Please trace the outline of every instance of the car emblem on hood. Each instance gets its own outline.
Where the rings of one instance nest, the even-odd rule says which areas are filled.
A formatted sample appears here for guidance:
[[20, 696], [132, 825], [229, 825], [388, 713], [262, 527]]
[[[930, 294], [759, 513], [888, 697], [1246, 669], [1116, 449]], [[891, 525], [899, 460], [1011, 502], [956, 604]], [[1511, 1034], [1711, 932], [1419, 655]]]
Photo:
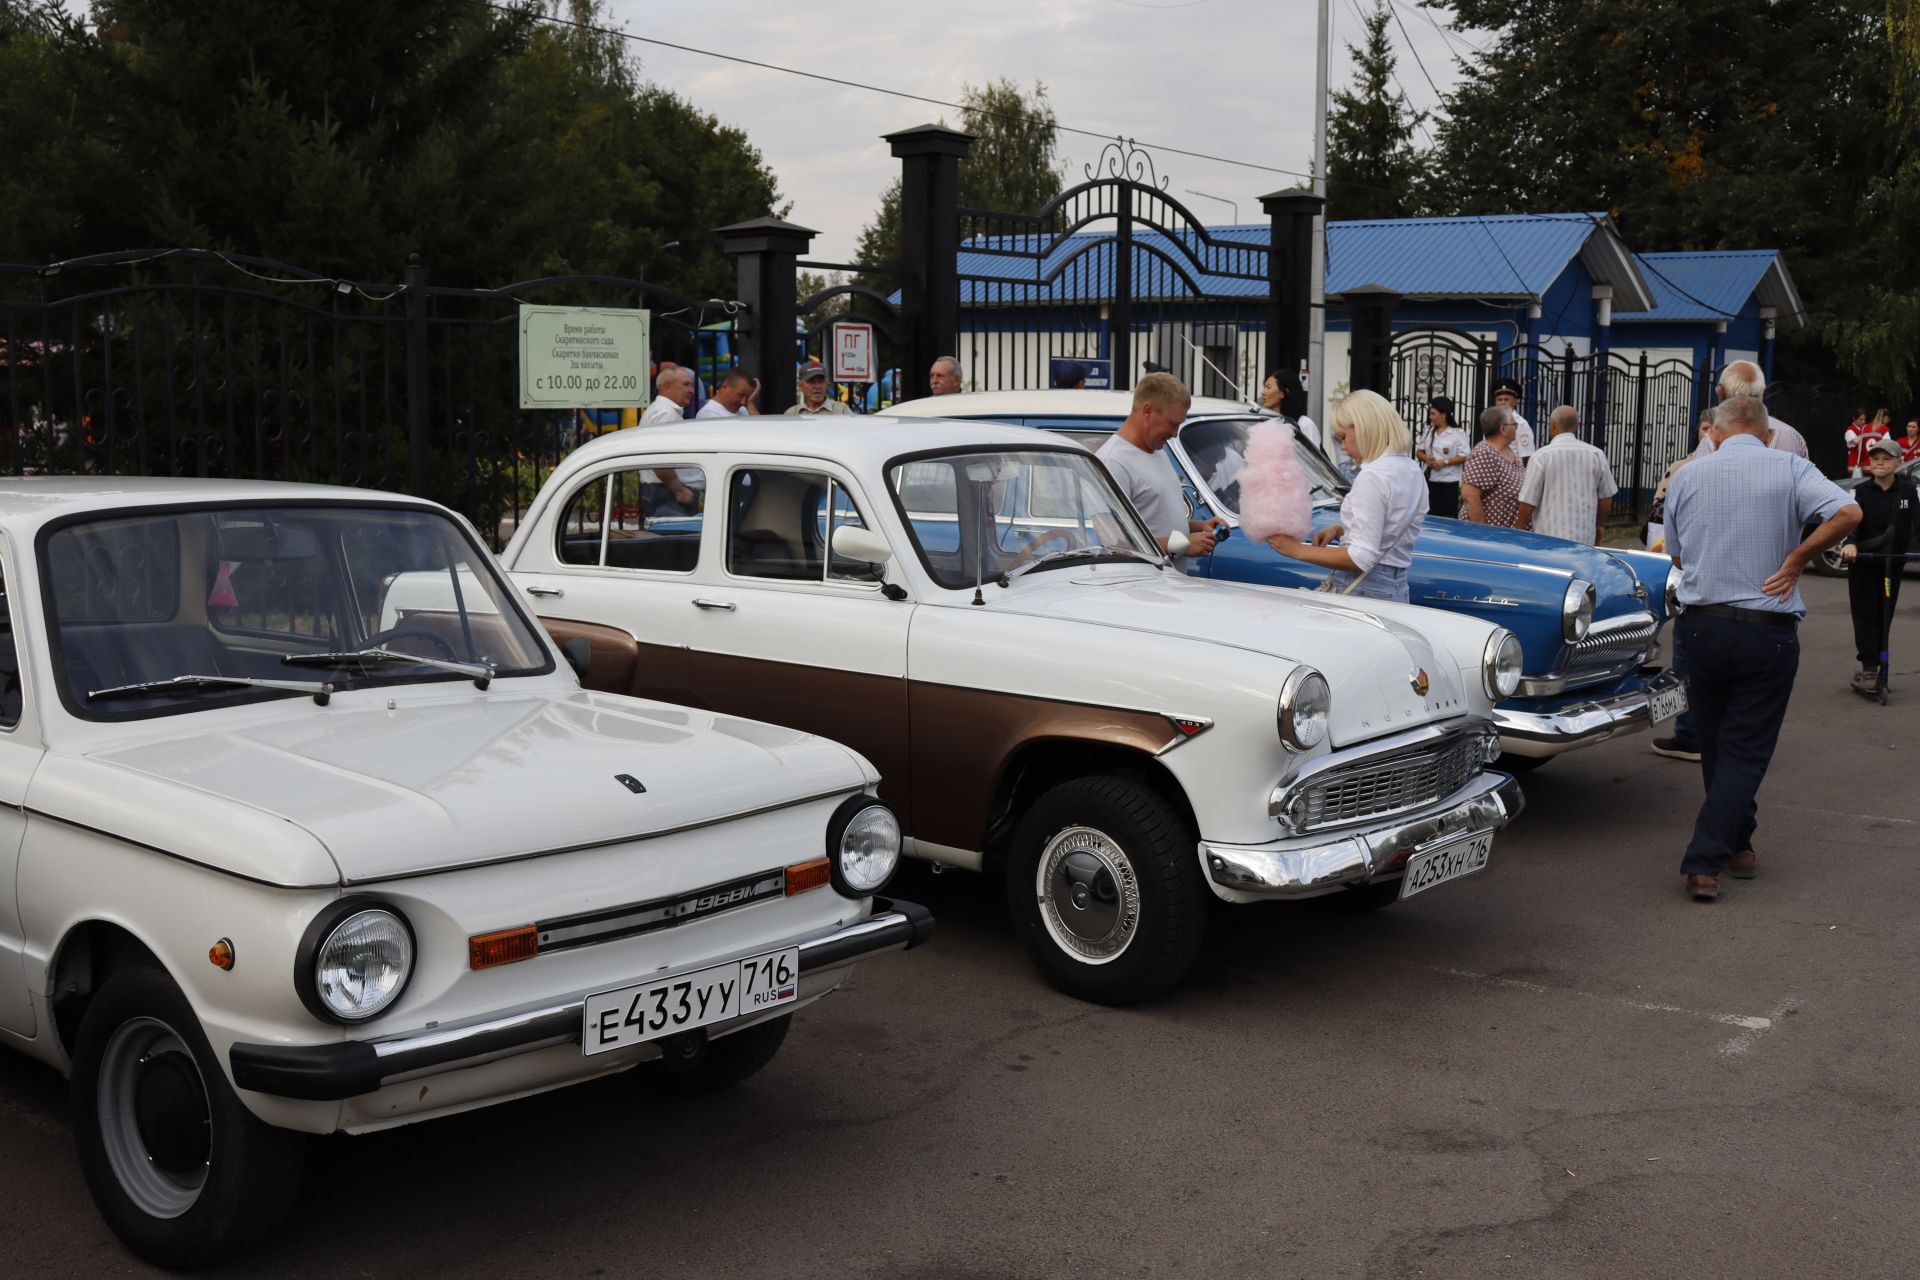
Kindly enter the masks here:
[[1416, 668], [1409, 678], [1409, 683], [1416, 693], [1423, 697], [1429, 692], [1430, 684], [1428, 673], [1423, 669]]

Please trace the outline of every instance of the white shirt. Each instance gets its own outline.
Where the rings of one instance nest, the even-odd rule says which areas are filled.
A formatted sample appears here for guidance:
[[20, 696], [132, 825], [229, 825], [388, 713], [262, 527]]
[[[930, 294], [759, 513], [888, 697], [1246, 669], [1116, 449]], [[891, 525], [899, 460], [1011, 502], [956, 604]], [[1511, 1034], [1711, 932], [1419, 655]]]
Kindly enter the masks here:
[[[1804, 458], [1809, 458], [1808, 447], [1804, 436], [1793, 427], [1780, 420], [1769, 415], [1770, 436], [1767, 442], [1768, 447]], [[1711, 435], [1703, 431], [1693, 457], [1705, 456], [1715, 451]]]
[[680, 405], [664, 395], [660, 395], [653, 400], [638, 420], [638, 426], [645, 426], [677, 424], [685, 420], [684, 410]]
[[[1156, 540], [1165, 538], [1172, 532], [1186, 532], [1190, 526], [1184, 494], [1171, 462], [1163, 449], [1149, 454], [1116, 433], [1107, 439], [1096, 452]], [[1186, 572], [1191, 557], [1182, 556], [1174, 559], [1174, 568]]]
[[1603, 450], [1579, 440], [1571, 431], [1552, 436], [1547, 445], [1536, 453], [1526, 472], [1517, 501], [1535, 508], [1531, 526], [1533, 531], [1587, 545], [1596, 543], [1598, 500], [1613, 497], [1618, 488]]
[[1448, 427], [1433, 431], [1425, 451], [1432, 457], [1450, 460], [1447, 465], [1431, 467], [1429, 477], [1433, 482], [1448, 483], [1459, 483], [1462, 477], [1463, 464], [1472, 447], [1465, 431], [1458, 427]]
[[1516, 423], [1516, 433], [1509, 449], [1518, 458], [1525, 460], [1537, 452], [1534, 433], [1529, 421], [1516, 410], [1512, 412]]
[[738, 411], [727, 411], [722, 404], [715, 399], [709, 399], [702, 404], [700, 409], [695, 416], [695, 420], [749, 416], [744, 404]]
[[1361, 465], [1359, 473], [1341, 505], [1340, 514], [1344, 532], [1340, 542], [1362, 572], [1379, 567], [1390, 569], [1410, 567], [1422, 516], [1428, 512], [1428, 493], [1418, 465], [1408, 454], [1385, 454]]
[[1303, 414], [1295, 416], [1296, 428], [1308, 441], [1318, 447], [1323, 447], [1321, 428], [1308, 416]]

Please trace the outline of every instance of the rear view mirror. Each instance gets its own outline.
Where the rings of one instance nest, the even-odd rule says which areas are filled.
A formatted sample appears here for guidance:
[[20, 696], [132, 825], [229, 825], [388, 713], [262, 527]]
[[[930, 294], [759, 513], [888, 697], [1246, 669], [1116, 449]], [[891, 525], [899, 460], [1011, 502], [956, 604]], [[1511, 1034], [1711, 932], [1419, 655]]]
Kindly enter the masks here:
[[223, 522], [218, 529], [218, 560], [238, 562], [307, 559], [318, 554], [317, 541], [311, 527], [274, 520], [241, 517]]
[[890, 546], [884, 537], [870, 530], [852, 525], [843, 525], [833, 531], [831, 542], [832, 549], [835, 555], [850, 560], [878, 565], [887, 563], [892, 557]]

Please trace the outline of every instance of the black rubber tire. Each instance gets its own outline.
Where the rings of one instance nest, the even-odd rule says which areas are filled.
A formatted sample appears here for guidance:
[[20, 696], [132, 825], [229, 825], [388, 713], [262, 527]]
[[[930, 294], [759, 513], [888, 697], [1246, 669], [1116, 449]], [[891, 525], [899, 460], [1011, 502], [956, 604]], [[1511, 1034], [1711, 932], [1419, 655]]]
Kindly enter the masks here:
[[[237, 1255], [260, 1244], [279, 1227], [297, 1196], [307, 1147], [306, 1136], [265, 1124], [246, 1109], [233, 1091], [184, 996], [165, 972], [143, 966], [114, 973], [93, 998], [82, 1021], [74, 1050], [70, 1100], [73, 1131], [85, 1180], [102, 1218], [133, 1253], [153, 1265], [176, 1270], [196, 1269]], [[190, 1052], [204, 1088], [208, 1125], [207, 1179], [189, 1208], [175, 1217], [156, 1217], [134, 1203], [112, 1168], [99, 1112], [99, 1084], [104, 1055], [116, 1030], [138, 1018], [160, 1022]]]
[[734, 1087], [757, 1073], [771, 1062], [781, 1047], [790, 1029], [793, 1016], [789, 1013], [709, 1042], [700, 1061], [691, 1068], [679, 1069], [663, 1063], [660, 1075], [670, 1087], [687, 1093], [711, 1093]]
[[1503, 752], [1491, 767], [1496, 770], [1518, 776], [1531, 772], [1549, 763], [1555, 757], [1530, 757]]
[[[1172, 804], [1144, 782], [1122, 776], [1082, 777], [1054, 786], [1029, 807], [1017, 826], [1006, 870], [1009, 911], [1037, 967], [1052, 985], [1067, 995], [1105, 1005], [1127, 1005], [1166, 993], [1186, 975], [1203, 947], [1211, 896], [1200, 876], [1196, 832]], [[1090, 827], [1109, 838], [1132, 866], [1139, 899], [1139, 919], [1132, 938], [1115, 959], [1090, 964], [1054, 941], [1043, 918], [1036, 882], [1042, 854], [1053, 837], [1074, 826]]]

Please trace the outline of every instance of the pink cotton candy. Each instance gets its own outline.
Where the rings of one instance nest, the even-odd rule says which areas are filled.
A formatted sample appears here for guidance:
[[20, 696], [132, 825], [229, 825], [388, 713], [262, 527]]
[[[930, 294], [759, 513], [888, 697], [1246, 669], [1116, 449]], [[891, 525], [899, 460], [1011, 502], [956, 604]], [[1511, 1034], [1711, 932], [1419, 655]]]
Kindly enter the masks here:
[[1278, 532], [1305, 541], [1312, 534], [1312, 507], [1308, 477], [1296, 453], [1293, 426], [1278, 419], [1258, 425], [1250, 432], [1245, 466], [1240, 474], [1241, 526], [1246, 537], [1261, 541]]

